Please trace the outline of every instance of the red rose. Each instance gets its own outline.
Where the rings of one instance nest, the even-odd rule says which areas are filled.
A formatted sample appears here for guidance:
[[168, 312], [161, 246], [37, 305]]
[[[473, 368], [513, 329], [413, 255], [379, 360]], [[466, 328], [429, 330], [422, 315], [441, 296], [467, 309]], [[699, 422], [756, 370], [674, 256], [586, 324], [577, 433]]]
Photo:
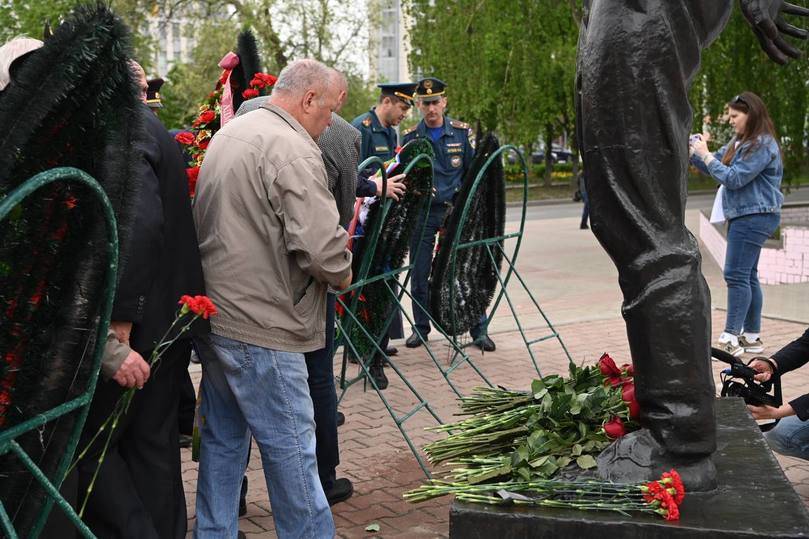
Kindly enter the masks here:
[[621, 366], [621, 370], [625, 372], [626, 376], [633, 377], [634, 375], [634, 368], [633, 364], [624, 364]]
[[253, 79], [250, 80], [249, 85], [250, 87], [259, 88], [263, 88], [267, 85], [263, 78], [257, 76], [258, 74], [255, 75]]
[[628, 380], [623, 387], [622, 392], [622, 400], [628, 404], [630, 418], [635, 419], [639, 417], [640, 407], [635, 397], [635, 390], [634, 383]]
[[195, 141], [195, 136], [190, 132], [185, 131], [179, 133], [175, 136], [175, 140], [179, 143], [183, 145], [192, 145]]
[[213, 110], [207, 109], [201, 113], [198, 119], [200, 125], [209, 123], [215, 120], [217, 114]]
[[256, 97], [260, 94], [257, 90], [250, 88], [248, 89], [247, 89], [242, 92], [242, 96], [246, 99], [251, 99]]
[[202, 150], [207, 150], [208, 147], [210, 143], [211, 138], [205, 138], [197, 143], [197, 147]]
[[611, 419], [611, 420], [604, 424], [604, 428], [605, 432], [609, 438], [616, 439], [626, 434], [626, 430], [624, 426], [623, 422], [620, 418], [616, 416]]
[[600, 371], [604, 376], [609, 378], [614, 377], [620, 377], [621, 371], [617, 366], [613, 359], [605, 352], [601, 357], [598, 362], [598, 366]]

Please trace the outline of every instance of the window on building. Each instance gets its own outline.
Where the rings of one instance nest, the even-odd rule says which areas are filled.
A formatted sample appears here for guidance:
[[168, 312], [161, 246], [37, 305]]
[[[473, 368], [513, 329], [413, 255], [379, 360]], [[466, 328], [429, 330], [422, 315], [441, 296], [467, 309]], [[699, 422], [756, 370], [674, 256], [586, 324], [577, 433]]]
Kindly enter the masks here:
[[181, 59], [181, 26], [179, 22], [173, 22], [172, 25], [172, 34], [173, 42], [172, 53], [172, 57], [175, 62], [179, 62]]

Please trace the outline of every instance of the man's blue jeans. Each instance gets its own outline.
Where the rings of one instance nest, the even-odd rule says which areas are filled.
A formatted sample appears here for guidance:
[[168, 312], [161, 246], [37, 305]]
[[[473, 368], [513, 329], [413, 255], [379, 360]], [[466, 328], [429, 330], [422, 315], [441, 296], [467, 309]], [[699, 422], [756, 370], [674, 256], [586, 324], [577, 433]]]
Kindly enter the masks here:
[[202, 355], [203, 373], [201, 387], [201, 445], [194, 538], [235, 538], [238, 530], [237, 517], [241, 480], [246, 467], [251, 432], [259, 447], [278, 537], [313, 538], [334, 537], [335, 530], [331, 512], [319, 481], [315, 456], [315, 443], [313, 409], [307, 383], [307, 371], [303, 354], [284, 352], [263, 348], [215, 335], [210, 335], [215, 356]]
[[732, 219], [729, 223], [727, 238], [727, 247], [724, 268], [724, 275], [728, 290], [728, 307], [725, 332], [739, 336], [743, 331], [754, 333], [760, 332], [763, 297], [758, 278], [757, 269], [761, 248], [780, 223], [780, 213], [758, 213]]
[[764, 435], [774, 451], [782, 455], [801, 458], [809, 461], [809, 422], [800, 420], [797, 416], [789, 416], [784, 418], [771, 430]]

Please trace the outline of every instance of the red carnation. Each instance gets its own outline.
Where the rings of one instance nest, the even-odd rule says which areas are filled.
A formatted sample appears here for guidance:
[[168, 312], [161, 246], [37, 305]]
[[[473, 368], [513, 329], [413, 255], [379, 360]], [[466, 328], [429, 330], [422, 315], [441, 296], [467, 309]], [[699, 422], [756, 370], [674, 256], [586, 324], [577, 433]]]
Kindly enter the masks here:
[[195, 196], [195, 189], [198, 178], [200, 168], [201, 167], [197, 166], [186, 168], [186, 172], [189, 186], [189, 194], [191, 197]]
[[615, 416], [606, 423], [605, 422], [604, 427], [605, 432], [609, 438], [616, 439], [626, 434], [627, 432], [624, 425], [623, 421], [619, 417]]
[[191, 296], [187, 295], [183, 295], [178, 303], [182, 305], [181, 313], [192, 312], [196, 315], [208, 319], [209, 317], [217, 314], [217, 309], [208, 297], [203, 295]]
[[628, 404], [630, 418], [635, 419], [639, 417], [640, 407], [635, 397], [635, 387], [633, 382], [627, 381], [623, 387], [622, 392], [622, 400]]
[[190, 132], [185, 131], [178, 133], [175, 137], [176, 141], [183, 145], [191, 145], [195, 142], [195, 138], [194, 134]]
[[259, 94], [258, 90], [252, 88], [248, 88], [250, 89], [247, 89], [242, 92], [242, 96], [246, 99], [251, 99], [257, 97]]
[[255, 73], [255, 77], [260, 79], [264, 82], [266, 86], [270, 86], [274, 85], [278, 78], [273, 75], [265, 73]]
[[675, 491], [674, 500], [677, 505], [681, 504], [685, 496], [685, 492], [684, 485], [679, 474], [675, 469], [672, 469], [668, 472], [663, 473], [662, 478], [660, 482], [667, 486], [670, 485]]
[[676, 504], [669, 504], [665, 509], [666, 513], [665, 514], [665, 520], [670, 521], [674, 521], [679, 520], [680, 516], [679, 509]]
[[598, 362], [598, 366], [600, 371], [604, 376], [609, 378], [621, 376], [621, 370], [617, 366], [614, 360], [605, 352], [601, 357]]

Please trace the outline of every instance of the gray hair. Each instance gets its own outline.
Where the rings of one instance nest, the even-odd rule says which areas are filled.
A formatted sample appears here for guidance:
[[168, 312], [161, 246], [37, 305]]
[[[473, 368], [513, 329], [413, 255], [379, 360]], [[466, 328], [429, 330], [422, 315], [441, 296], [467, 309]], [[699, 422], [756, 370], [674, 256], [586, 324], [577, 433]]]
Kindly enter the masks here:
[[25, 37], [22, 37], [11, 40], [0, 47], [0, 91], [4, 90], [10, 82], [10, 69], [13, 62], [19, 58], [43, 46], [43, 42], [39, 40]]
[[330, 68], [315, 60], [311, 59], [303, 59], [290, 62], [281, 72], [273, 88], [273, 92], [285, 93], [293, 95], [303, 95], [307, 90], [314, 89], [325, 91], [333, 85], [333, 76]]

